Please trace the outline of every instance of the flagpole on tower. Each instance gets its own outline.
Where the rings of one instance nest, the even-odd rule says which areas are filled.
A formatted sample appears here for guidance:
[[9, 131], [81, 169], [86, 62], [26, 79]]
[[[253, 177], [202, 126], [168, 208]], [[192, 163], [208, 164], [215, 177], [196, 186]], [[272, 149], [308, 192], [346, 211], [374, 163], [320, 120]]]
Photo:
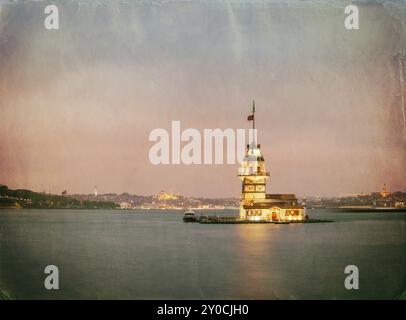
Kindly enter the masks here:
[[255, 134], [255, 101], [253, 98], [253, 111], [252, 109], [253, 117], [253, 135], [254, 147], [256, 147]]
[[253, 117], [253, 129], [255, 129], [255, 100], [253, 100], [253, 111], [252, 109]]
[[253, 100], [253, 105], [252, 114], [249, 115], [247, 119], [249, 121], [253, 121], [253, 133], [252, 131], [253, 138], [252, 142], [249, 143], [252, 144], [252, 148], [256, 148], [255, 130], [255, 100]]

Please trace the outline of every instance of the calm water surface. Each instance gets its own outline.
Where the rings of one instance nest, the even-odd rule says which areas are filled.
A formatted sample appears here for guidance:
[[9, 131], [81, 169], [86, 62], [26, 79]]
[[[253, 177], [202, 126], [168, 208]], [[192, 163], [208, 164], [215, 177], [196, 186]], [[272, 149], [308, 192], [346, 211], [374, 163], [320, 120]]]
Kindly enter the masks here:
[[[335, 223], [286, 225], [214, 225], [186, 224], [181, 221], [183, 213], [179, 211], [59, 210], [0, 210], [0, 289], [14, 299], [235, 299], [397, 299], [406, 289], [406, 213], [334, 213], [322, 210], [309, 213], [313, 217], [332, 219]], [[52, 264], [58, 266], [60, 273], [60, 291], [49, 291], [44, 288], [44, 267]], [[360, 273], [360, 290], [346, 290], [344, 286], [344, 267], [351, 264], [358, 265]], [[228, 215], [235, 212], [222, 212]]]

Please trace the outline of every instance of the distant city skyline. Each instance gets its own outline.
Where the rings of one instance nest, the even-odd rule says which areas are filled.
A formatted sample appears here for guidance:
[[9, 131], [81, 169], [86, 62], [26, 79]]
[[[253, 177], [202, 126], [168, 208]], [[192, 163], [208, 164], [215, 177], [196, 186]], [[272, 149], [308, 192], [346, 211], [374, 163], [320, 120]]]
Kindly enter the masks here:
[[240, 196], [241, 184], [237, 176], [239, 165], [153, 165], [147, 157], [152, 144], [148, 138], [151, 131], [158, 128], [170, 129], [172, 121], [181, 121], [182, 129], [251, 128], [248, 118], [254, 97], [256, 102], [258, 138], [270, 174], [268, 193], [294, 193], [300, 196], [335, 196], [347, 193], [367, 193], [380, 190], [385, 182], [393, 191], [406, 189], [406, 151], [405, 124], [402, 119], [399, 71], [396, 57], [404, 52], [405, 40], [402, 34], [406, 9], [389, 2], [384, 6], [378, 3], [359, 4], [361, 15], [360, 30], [344, 29], [344, 6], [311, 2], [295, 5], [268, 3], [243, 5], [227, 1], [209, 2], [172, 2], [159, 4], [107, 2], [103, 5], [86, 5], [77, 1], [57, 2], [61, 13], [59, 30], [46, 30], [43, 25], [44, 12], [42, 2], [0, 4], [0, 183], [11, 187], [58, 193], [93, 193], [96, 185], [99, 194], [112, 192], [151, 195], [163, 190], [189, 196], [217, 198]]

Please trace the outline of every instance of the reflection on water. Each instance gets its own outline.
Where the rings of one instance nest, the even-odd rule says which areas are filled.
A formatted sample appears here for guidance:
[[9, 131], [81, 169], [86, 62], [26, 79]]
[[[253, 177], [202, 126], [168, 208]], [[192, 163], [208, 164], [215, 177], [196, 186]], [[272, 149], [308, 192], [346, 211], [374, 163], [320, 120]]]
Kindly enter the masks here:
[[236, 266], [240, 277], [242, 286], [241, 291], [246, 293], [247, 298], [260, 299], [265, 296], [270, 299], [277, 298], [274, 293], [275, 281], [270, 281], [274, 274], [271, 270], [270, 265], [276, 264], [272, 257], [272, 252], [274, 252], [274, 239], [272, 238], [276, 225], [268, 225], [260, 224], [258, 225], [238, 225], [235, 231], [238, 239], [236, 243], [239, 262]]
[[[60, 299], [64, 298], [129, 299], [301, 299], [345, 299], [398, 298], [406, 288], [406, 213], [335, 213], [320, 211], [310, 213], [313, 217], [332, 219], [335, 223], [287, 225], [214, 225], [186, 224], [181, 221], [182, 213], [175, 211], [144, 212], [138, 211], [35, 210], [0, 210], [0, 289], [14, 298]], [[48, 291], [43, 288], [44, 267], [50, 264], [58, 265], [60, 272], [60, 291]], [[360, 272], [360, 290], [344, 290], [344, 267], [350, 264], [358, 265]]]

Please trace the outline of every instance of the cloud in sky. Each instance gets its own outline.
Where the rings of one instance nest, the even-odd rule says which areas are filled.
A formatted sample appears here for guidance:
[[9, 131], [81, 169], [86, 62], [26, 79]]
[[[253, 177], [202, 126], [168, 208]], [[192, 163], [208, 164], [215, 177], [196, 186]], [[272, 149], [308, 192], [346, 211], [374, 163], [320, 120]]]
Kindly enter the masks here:
[[399, 71], [395, 57], [405, 45], [401, 27], [406, 8], [372, 2], [360, 5], [360, 30], [349, 31], [344, 28], [344, 6], [341, 1], [288, 4], [283, 2], [245, 3], [234, 1], [175, 1], [150, 3], [115, 1], [59, 1], [60, 29], [51, 31], [43, 28], [45, 2], [19, 2], [1, 5], [0, 25], [0, 182], [11, 186], [50, 191], [90, 192], [96, 184], [101, 192], [156, 193], [162, 189], [198, 196], [239, 196], [238, 165], [178, 165], [155, 166], [149, 162], [148, 153], [153, 143], [148, 141], [149, 132], [156, 128], [170, 129], [171, 120], [180, 120], [182, 128], [245, 128], [252, 99], [256, 98], [258, 134], [271, 176], [268, 192], [294, 192], [301, 195], [328, 195], [378, 190], [384, 182], [394, 189], [405, 189], [406, 173], [405, 131], [400, 100]]

